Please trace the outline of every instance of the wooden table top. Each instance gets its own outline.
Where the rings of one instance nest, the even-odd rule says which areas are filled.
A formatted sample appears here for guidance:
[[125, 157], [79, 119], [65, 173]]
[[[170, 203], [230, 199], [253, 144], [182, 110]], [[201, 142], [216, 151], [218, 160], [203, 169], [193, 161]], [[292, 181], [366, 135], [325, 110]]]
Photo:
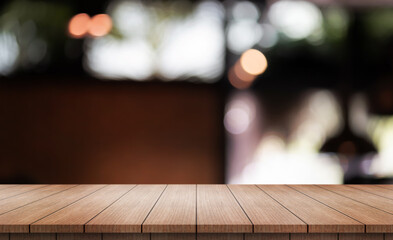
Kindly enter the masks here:
[[0, 233], [7, 233], [393, 233], [393, 185], [0, 185]]

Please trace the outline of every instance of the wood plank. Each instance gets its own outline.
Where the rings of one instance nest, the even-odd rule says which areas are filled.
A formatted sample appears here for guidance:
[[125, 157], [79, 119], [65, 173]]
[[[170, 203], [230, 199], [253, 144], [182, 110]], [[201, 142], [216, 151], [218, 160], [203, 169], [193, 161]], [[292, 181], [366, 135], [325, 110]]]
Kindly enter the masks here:
[[132, 189], [136, 185], [109, 185], [74, 203], [42, 219], [34, 223], [30, 227], [30, 232], [45, 233], [84, 233], [84, 225], [111, 204], [117, 200], [123, 195]]
[[103, 240], [150, 240], [150, 234], [148, 233], [104, 233], [103, 236]]
[[304, 234], [303, 233], [299, 234], [291, 234], [290, 237], [291, 240], [337, 240], [338, 238], [338, 234], [332, 233], [331, 234], [327, 233], [308, 233]]
[[286, 233], [246, 233], [244, 239], [247, 240], [290, 240], [290, 238], [289, 233], [285, 234]]
[[9, 240], [9, 235], [11, 234], [5, 233], [0, 233], [0, 240]]
[[18, 184], [0, 184], [0, 190], [2, 190], [8, 188], [19, 186]]
[[151, 236], [151, 240], [196, 240], [196, 234], [186, 233], [152, 233]]
[[145, 221], [142, 226], [142, 232], [161, 233], [191, 233], [196, 232], [196, 185], [169, 185]]
[[390, 190], [382, 187], [380, 187], [373, 185], [346, 185], [346, 186], [358, 189], [362, 191], [368, 192], [379, 196], [391, 199], [393, 199], [393, 191]]
[[48, 186], [46, 185], [19, 185], [17, 186], [0, 190], [0, 200], [15, 196], [28, 192], [36, 190], [43, 187]]
[[36, 234], [18, 233], [13, 233], [11, 234], [10, 235], [10, 240], [56, 240], [56, 234]]
[[244, 238], [244, 234], [240, 233], [202, 233], [197, 235], [197, 240], [243, 240]]
[[393, 215], [380, 210], [365, 204], [355, 201], [351, 199], [317, 186], [303, 185], [293, 185], [290, 187], [299, 191], [316, 200], [321, 202], [342, 213], [366, 225], [366, 232], [373, 233], [393, 232]]
[[126, 233], [134, 233], [141, 232], [141, 228], [142, 224], [166, 187], [166, 185], [138, 185], [116, 202], [90, 221], [85, 226], [85, 232]]
[[62, 208], [63, 208], [105, 186], [106, 185], [80, 185], [43, 199], [22, 207], [6, 213], [0, 216], [0, 232], [23, 233], [29, 232], [29, 225], [49, 215]]
[[391, 184], [380, 184], [376, 185], [371, 185], [374, 186], [382, 188], [388, 189], [393, 191], [393, 185]]
[[52, 195], [71, 188], [77, 186], [75, 185], [50, 185], [35, 190], [20, 194], [16, 196], [0, 200], [0, 214], [2, 214], [31, 203], [42, 199], [48, 197]]
[[328, 233], [351, 232], [364, 232], [364, 225], [315, 200], [287, 186], [279, 185], [258, 185], [258, 187], [268, 194], [301, 219], [308, 225], [308, 229], [310, 233]]
[[393, 214], [393, 199], [390, 199], [382, 197], [377, 195], [344, 185], [318, 185], [318, 186], [328, 190], [344, 196], [363, 203], [365, 204], [382, 210]]
[[57, 239], [55, 240], [101, 240], [102, 238], [102, 234], [92, 233], [82, 233], [84, 234], [78, 233], [60, 233], [62, 234], [57, 234]]
[[339, 234], [339, 240], [384, 240], [384, 235], [382, 234]]
[[250, 219], [254, 226], [254, 233], [288, 233], [307, 232], [307, 225], [301, 220], [269, 196], [254, 185], [227, 185], [232, 192], [239, 203]]
[[252, 224], [244, 212], [239, 205], [227, 186], [223, 185], [197, 185], [197, 233], [241, 233], [252, 232]]

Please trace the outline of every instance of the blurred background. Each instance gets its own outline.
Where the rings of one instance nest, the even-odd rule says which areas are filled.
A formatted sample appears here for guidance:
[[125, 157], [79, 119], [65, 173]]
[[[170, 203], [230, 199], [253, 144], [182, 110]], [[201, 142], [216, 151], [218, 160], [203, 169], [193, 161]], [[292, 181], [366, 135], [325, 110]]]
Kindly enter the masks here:
[[237, 183], [294, 184], [393, 183], [393, 0], [273, 0], [258, 1], [114, 0], [79, 1], [74, 0], [6, 0], [0, 2], [0, 183]]

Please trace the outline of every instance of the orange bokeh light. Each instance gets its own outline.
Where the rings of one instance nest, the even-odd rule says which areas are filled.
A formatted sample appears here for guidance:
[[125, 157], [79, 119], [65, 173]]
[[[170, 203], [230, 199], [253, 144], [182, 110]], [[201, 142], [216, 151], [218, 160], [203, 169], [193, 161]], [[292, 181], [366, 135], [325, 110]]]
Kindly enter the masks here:
[[[232, 86], [238, 89], [245, 89], [251, 86], [253, 80], [249, 81], [246, 81], [238, 76], [235, 71], [236, 65], [235, 63], [235, 66], [231, 67], [228, 72], [228, 79]], [[255, 77], [254, 78], [255, 80]]]
[[249, 49], [243, 53], [240, 59], [240, 64], [243, 70], [247, 73], [255, 76], [258, 75], [262, 74], [266, 69], [268, 64], [266, 58], [263, 54], [263, 53], [255, 49]]
[[244, 82], [253, 82], [257, 76], [250, 74], [243, 69], [240, 63], [240, 61], [237, 61], [235, 65], [233, 67], [234, 72], [239, 79]]
[[84, 37], [89, 29], [90, 22], [90, 18], [88, 14], [84, 13], [80, 13], [71, 18], [68, 25], [68, 30], [70, 35], [75, 38], [80, 38]]
[[88, 32], [91, 36], [98, 37], [104, 36], [110, 32], [112, 28], [112, 21], [109, 15], [105, 14], [98, 14], [91, 18], [90, 25]]

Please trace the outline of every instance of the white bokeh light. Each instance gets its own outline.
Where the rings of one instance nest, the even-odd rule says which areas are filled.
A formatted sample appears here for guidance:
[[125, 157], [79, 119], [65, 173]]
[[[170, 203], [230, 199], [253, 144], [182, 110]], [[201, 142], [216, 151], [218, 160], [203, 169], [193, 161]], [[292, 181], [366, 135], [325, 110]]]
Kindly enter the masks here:
[[157, 77], [166, 80], [179, 80], [194, 79], [206, 82], [215, 82], [224, 71], [225, 39], [223, 28], [224, 20], [224, 10], [222, 4], [216, 1], [204, 1], [194, 5], [189, 14], [183, 15], [173, 11], [172, 5], [162, 5], [153, 3], [145, 3], [133, 0], [134, 1], [119, 1], [112, 4], [109, 9], [109, 13], [113, 18], [115, 28], [121, 37], [109, 35], [101, 38], [89, 39], [86, 45], [86, 51], [85, 68], [92, 74], [99, 78], [112, 79], [123, 79], [144, 80]]
[[263, 33], [262, 28], [260, 24], [252, 20], [242, 20], [240, 21], [234, 21], [229, 24], [227, 32], [227, 41], [228, 47], [233, 53], [240, 54], [246, 50], [251, 48], [261, 40]]
[[0, 75], [7, 75], [11, 73], [14, 69], [19, 55], [19, 48], [18, 44], [14, 35], [13, 35], [9, 33], [4, 32], [0, 33]]
[[232, 18], [236, 20], [248, 19], [256, 21], [258, 20], [260, 16], [260, 12], [257, 6], [253, 3], [249, 1], [238, 1], [240, 2], [235, 2], [234, 6], [232, 8]]
[[322, 15], [320, 10], [313, 3], [305, 1], [295, 1], [283, 0], [274, 3], [270, 8], [268, 14], [269, 19], [274, 26], [282, 32], [288, 37], [292, 39], [297, 40], [306, 38], [316, 31], [321, 29], [322, 25]]
[[[201, 4], [191, 16], [184, 20], [173, 20], [167, 24], [167, 31], [158, 50], [158, 73], [167, 79], [185, 78], [198, 76], [206, 79], [206, 81], [212, 81], [219, 77], [224, 70], [224, 34], [222, 28], [222, 15], [223, 10], [217, 4], [211, 5], [215, 2], [206, 2]], [[205, 4], [211, 4], [208, 6]]]
[[154, 57], [154, 52], [150, 45], [142, 39], [138, 39], [120, 40], [109, 37], [105, 38], [95, 39], [88, 43], [87, 56], [87, 70], [99, 78], [124, 79], [131, 78], [137, 80], [143, 80], [148, 78], [153, 74], [155, 65], [153, 61]]

